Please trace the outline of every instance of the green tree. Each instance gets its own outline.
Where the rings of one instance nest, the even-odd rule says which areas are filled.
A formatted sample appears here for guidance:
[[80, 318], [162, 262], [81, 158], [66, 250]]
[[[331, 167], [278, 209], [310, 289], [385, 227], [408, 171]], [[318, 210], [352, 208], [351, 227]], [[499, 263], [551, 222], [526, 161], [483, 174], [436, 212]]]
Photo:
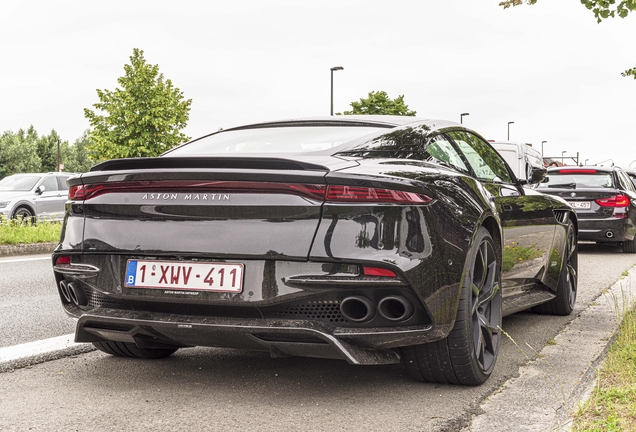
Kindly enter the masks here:
[[41, 172], [53, 172], [57, 171], [57, 151], [58, 141], [62, 141], [55, 130], [52, 130], [50, 134], [41, 136], [37, 141], [37, 148], [38, 154], [41, 160]]
[[90, 130], [85, 130], [81, 137], [76, 140], [72, 146], [66, 141], [62, 143], [61, 152], [61, 158], [64, 165], [64, 171], [71, 172], [87, 172], [93, 164], [90, 158], [88, 148], [90, 145]]
[[185, 127], [189, 117], [191, 99], [185, 100], [182, 92], [160, 73], [157, 65], [151, 65], [146, 62], [142, 50], [135, 48], [128, 64], [124, 65], [125, 75], [117, 79], [120, 86], [113, 91], [107, 90], [96, 90], [100, 101], [92, 106], [99, 112], [88, 109], [83, 110], [93, 129], [90, 134], [90, 142], [87, 147], [92, 157], [96, 160], [130, 157], [145, 157], [156, 156], [189, 139], [180, 131]]
[[31, 125], [27, 131], [21, 129], [16, 133], [9, 131], [5, 131], [0, 137], [0, 178], [16, 173], [33, 172], [39, 172], [41, 169], [41, 161], [38, 155], [38, 149], [37, 145], [38, 139], [37, 133]]
[[[636, 11], [636, 0], [622, 0], [618, 2], [615, 0], [579, 0], [588, 10], [592, 10], [599, 23], [604, 19], [617, 17], [624, 18], [631, 12]], [[504, 9], [523, 4], [524, 0], [507, 0], [499, 2], [499, 5], [504, 7]], [[530, 5], [536, 4], [538, 0], [526, 0], [525, 2]]]
[[392, 100], [385, 91], [372, 92], [368, 93], [368, 98], [361, 98], [359, 102], [351, 102], [350, 105], [353, 110], [344, 112], [345, 115], [390, 115], [411, 116], [415, 116], [416, 112], [408, 109], [408, 105], [404, 104], [404, 95], [401, 95]]

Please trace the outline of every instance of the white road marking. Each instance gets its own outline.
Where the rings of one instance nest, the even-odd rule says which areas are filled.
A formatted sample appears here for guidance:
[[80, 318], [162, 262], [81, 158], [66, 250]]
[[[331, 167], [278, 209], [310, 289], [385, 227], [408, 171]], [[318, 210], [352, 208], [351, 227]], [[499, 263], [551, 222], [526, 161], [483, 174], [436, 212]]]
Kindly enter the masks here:
[[3, 260], [5, 259], [0, 259], [0, 263], [10, 263], [23, 262], [32, 261], [47, 260], [51, 260], [51, 256], [44, 256], [46, 257], [42, 257], [15, 259], [11, 259]]
[[14, 361], [26, 357], [31, 357], [71, 348], [82, 344], [74, 342], [74, 333], [61, 336], [7, 347], [0, 348], [0, 363]]

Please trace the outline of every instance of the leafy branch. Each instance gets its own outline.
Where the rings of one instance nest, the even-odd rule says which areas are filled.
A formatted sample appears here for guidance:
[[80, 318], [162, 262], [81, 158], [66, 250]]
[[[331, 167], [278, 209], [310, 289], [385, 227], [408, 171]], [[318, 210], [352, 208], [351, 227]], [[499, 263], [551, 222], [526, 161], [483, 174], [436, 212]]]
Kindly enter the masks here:
[[[599, 24], [604, 19], [617, 17], [624, 18], [628, 16], [628, 14], [636, 9], [636, 0], [621, 0], [617, 5], [617, 0], [580, 0], [585, 7], [593, 12]], [[499, 5], [505, 9], [523, 4], [524, 0], [506, 0], [499, 3]], [[531, 5], [536, 4], [538, 0], [526, 0], [526, 4]]]

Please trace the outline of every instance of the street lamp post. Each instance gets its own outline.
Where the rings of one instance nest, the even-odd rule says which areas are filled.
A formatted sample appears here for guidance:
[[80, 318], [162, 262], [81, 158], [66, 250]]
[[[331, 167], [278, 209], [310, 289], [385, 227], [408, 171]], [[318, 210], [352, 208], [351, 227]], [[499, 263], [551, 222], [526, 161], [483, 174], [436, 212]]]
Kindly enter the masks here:
[[513, 122], [515, 121], [512, 121], [508, 122], [508, 137], [507, 139], [509, 142], [510, 138], [510, 125], [515, 123]]
[[562, 165], [564, 165], [564, 154], [568, 151], [562, 151]]
[[541, 154], [543, 158], [544, 155], [544, 144], [548, 142], [546, 141], [542, 141], [541, 144]]
[[330, 68], [331, 74], [331, 98], [330, 115], [333, 116], [333, 75], [334, 71], [337, 71], [345, 69], [341, 66], [337, 66], [335, 67]]
[[585, 159], [584, 165], [587, 166], [587, 163], [589, 159]]
[[460, 124], [463, 124], [463, 117], [466, 116], [470, 115], [470, 113], [461, 113], [460, 116]]

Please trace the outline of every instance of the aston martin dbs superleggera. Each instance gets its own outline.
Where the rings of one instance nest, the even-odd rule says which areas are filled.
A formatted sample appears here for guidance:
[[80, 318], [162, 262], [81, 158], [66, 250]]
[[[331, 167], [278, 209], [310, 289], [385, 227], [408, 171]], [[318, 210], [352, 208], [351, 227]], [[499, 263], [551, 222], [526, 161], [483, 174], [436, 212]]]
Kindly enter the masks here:
[[52, 257], [60, 298], [68, 315], [77, 319], [76, 342], [90, 342], [108, 354], [137, 358], [165, 358], [181, 347], [208, 346], [268, 351], [273, 356], [305, 356], [343, 359], [353, 364], [388, 364], [402, 361], [411, 376], [422, 381], [474, 385], [483, 383], [494, 369], [502, 336], [500, 327], [504, 315], [528, 309], [540, 313], [566, 315], [573, 310], [577, 289], [577, 215], [564, 200], [523, 187], [542, 181], [546, 170], [536, 167], [528, 180], [519, 181], [499, 154], [477, 133], [451, 122], [387, 116], [342, 116], [254, 124], [220, 131], [181, 145], [157, 158], [109, 160], [68, 181], [70, 188], [61, 240]]

